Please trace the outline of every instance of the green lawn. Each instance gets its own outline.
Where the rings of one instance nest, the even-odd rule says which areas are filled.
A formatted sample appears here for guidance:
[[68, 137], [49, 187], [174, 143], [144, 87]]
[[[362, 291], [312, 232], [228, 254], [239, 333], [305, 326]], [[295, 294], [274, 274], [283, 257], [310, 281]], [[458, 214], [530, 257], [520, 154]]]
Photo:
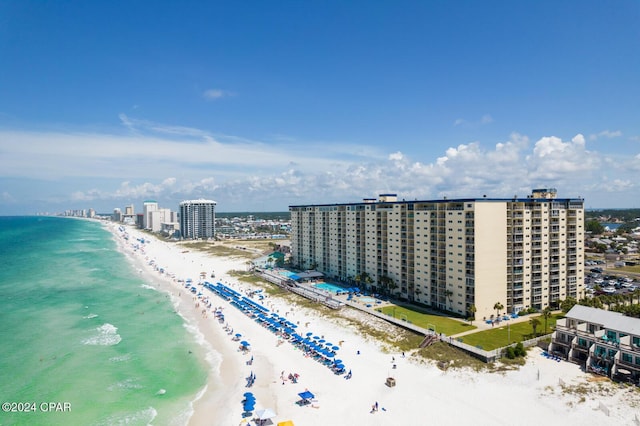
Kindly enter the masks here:
[[400, 306], [387, 306], [376, 310], [390, 316], [393, 316], [397, 319], [403, 319], [413, 324], [426, 329], [434, 329], [438, 333], [444, 333], [447, 335], [451, 335], [475, 329], [476, 327], [464, 322], [437, 315], [429, 314], [410, 309]]
[[[536, 317], [540, 322], [536, 330], [538, 334], [544, 334], [544, 318], [539, 315], [528, 315], [526, 321], [516, 323], [506, 322], [502, 322], [500, 326], [497, 326], [489, 330], [481, 331], [460, 337], [463, 342], [473, 346], [480, 347], [487, 351], [506, 346], [510, 343], [515, 343], [533, 338], [533, 330], [529, 320]], [[552, 315], [547, 322], [547, 333], [550, 333], [558, 318], [564, 317], [560, 315]]]

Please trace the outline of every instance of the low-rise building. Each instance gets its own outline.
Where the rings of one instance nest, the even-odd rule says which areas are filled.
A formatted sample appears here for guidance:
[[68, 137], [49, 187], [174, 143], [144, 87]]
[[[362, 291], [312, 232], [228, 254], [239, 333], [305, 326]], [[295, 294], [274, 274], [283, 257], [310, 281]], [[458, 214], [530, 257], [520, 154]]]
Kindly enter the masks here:
[[627, 380], [640, 385], [640, 319], [626, 316], [620, 313], [579, 305], [575, 305], [567, 314], [565, 318], [558, 320], [549, 348], [550, 353], [561, 356], [570, 361], [583, 365], [586, 370], [621, 380]]

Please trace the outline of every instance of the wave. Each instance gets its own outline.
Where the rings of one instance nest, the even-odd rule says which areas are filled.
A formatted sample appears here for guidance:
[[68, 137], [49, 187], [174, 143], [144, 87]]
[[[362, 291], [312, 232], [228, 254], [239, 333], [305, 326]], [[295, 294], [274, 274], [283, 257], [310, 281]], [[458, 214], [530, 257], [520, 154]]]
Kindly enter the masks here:
[[111, 324], [106, 323], [101, 326], [97, 328], [98, 334], [84, 340], [83, 344], [87, 345], [110, 346], [116, 345], [122, 340], [121, 336], [117, 332], [117, 328]]
[[102, 421], [95, 423], [95, 426], [131, 425], [143, 424], [150, 425], [158, 414], [154, 407], [147, 407], [149, 408], [130, 413], [125, 413], [111, 416]]
[[136, 382], [136, 379], [130, 378], [116, 383], [107, 387], [107, 390], [112, 391], [122, 389], [130, 390], [131, 389], [141, 389], [144, 387], [143, 386]]
[[93, 313], [83, 317], [85, 319], [92, 319], [98, 317], [98, 315]]
[[128, 361], [132, 359], [132, 355], [129, 353], [126, 354], [109, 358], [109, 361], [112, 362], [123, 362]]
[[210, 374], [219, 375], [220, 373], [220, 368], [222, 361], [222, 354], [218, 351], [208, 342], [203, 334], [198, 327], [183, 317], [183, 327], [193, 336], [196, 343], [204, 349], [205, 353], [204, 359], [210, 365]]

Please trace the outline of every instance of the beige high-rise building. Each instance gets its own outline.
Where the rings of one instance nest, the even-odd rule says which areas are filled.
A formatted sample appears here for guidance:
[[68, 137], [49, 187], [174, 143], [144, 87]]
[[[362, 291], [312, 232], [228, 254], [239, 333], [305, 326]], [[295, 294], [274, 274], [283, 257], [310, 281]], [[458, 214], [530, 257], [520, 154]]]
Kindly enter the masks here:
[[558, 199], [555, 189], [536, 189], [526, 198], [496, 199], [490, 198], [414, 201], [398, 201], [395, 194], [383, 194], [377, 199], [366, 199], [358, 203], [290, 206], [292, 263], [303, 269], [317, 269], [331, 278], [353, 284], [468, 317], [472, 305], [476, 307], [475, 319], [488, 319], [497, 314], [494, 305], [499, 302], [503, 307], [499, 313], [512, 313], [531, 307], [542, 309], [568, 297], [583, 298], [584, 289], [584, 201], [580, 199]]

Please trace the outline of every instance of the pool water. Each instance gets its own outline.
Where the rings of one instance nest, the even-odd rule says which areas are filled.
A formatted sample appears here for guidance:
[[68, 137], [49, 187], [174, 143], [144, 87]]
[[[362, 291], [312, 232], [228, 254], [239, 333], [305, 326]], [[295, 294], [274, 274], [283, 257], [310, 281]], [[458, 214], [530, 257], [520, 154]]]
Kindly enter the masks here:
[[373, 303], [377, 300], [371, 297], [361, 297], [357, 300], [368, 303]]
[[328, 291], [336, 293], [345, 291], [345, 288], [338, 285], [325, 282], [321, 282], [323, 283], [318, 283], [314, 285], [314, 287], [319, 289]]

